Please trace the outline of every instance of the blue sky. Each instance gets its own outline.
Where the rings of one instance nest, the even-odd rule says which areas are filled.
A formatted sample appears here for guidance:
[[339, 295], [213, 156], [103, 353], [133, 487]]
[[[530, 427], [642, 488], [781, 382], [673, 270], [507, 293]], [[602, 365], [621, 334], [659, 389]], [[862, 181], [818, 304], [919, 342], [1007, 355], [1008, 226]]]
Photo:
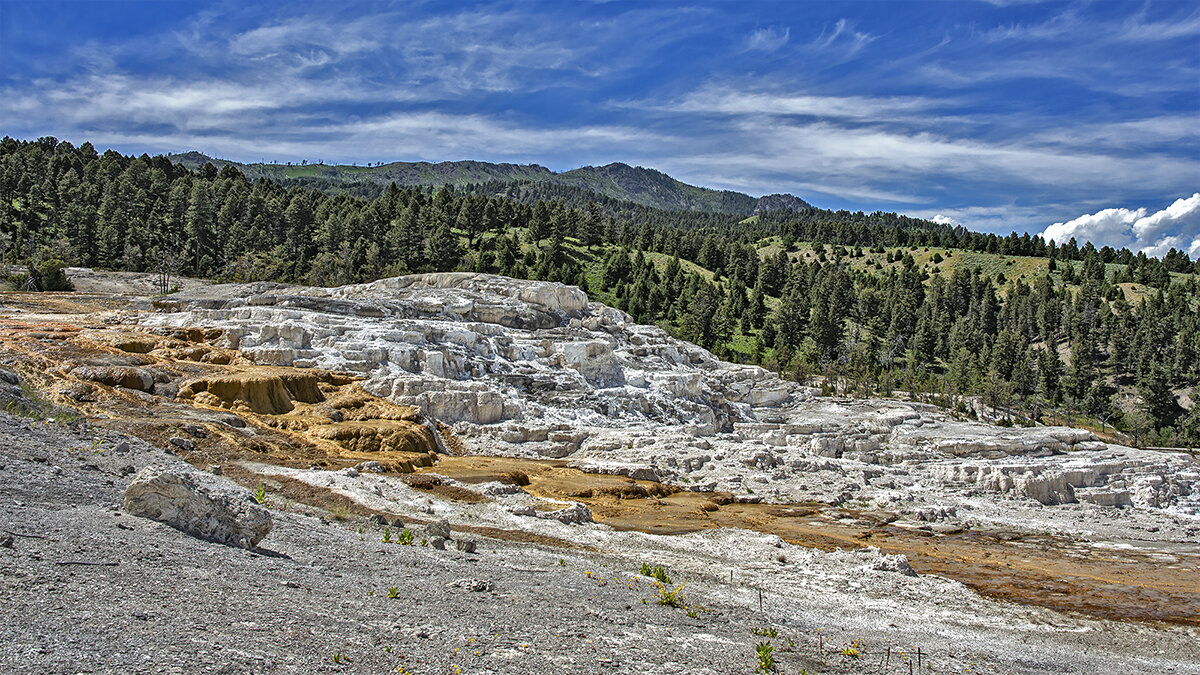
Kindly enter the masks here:
[[731, 2], [688, 4], [666, 2], [346, 3], [32, 2], [0, 0], [0, 133], [28, 139], [48, 135], [132, 153], [190, 150], [237, 160], [356, 162], [471, 159], [543, 164], [554, 170], [619, 161], [653, 167], [692, 184], [757, 193], [791, 192], [821, 207], [896, 211], [961, 223], [975, 230], [1044, 232], [1161, 252], [1168, 243], [1200, 254], [1200, 8], [1198, 2]]

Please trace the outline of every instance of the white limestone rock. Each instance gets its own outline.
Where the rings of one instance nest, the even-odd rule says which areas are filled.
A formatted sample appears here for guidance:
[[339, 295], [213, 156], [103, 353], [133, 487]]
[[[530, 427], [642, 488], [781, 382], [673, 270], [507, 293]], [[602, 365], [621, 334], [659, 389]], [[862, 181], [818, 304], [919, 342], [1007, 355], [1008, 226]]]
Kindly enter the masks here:
[[260, 362], [360, 373], [365, 390], [419, 408], [426, 416], [451, 425], [474, 452], [532, 458], [566, 458], [575, 466], [734, 492], [741, 497], [837, 503], [872, 501], [903, 511], [934, 503], [951, 506], [979, 493], [1052, 508], [1079, 503], [1106, 508], [1125, 505], [1200, 516], [1200, 470], [1188, 458], [1107, 445], [1085, 430], [1054, 427], [1008, 428], [955, 420], [926, 404], [888, 400], [837, 400], [814, 397], [812, 391], [755, 366], [724, 363], [699, 347], [672, 338], [658, 327], [637, 325], [626, 313], [592, 302], [576, 287], [472, 273], [414, 275], [331, 289], [252, 284], [198, 288], [155, 301], [156, 312], [137, 319], [148, 330], [218, 329], [220, 346], [237, 348]]
[[179, 467], [147, 466], [137, 473], [124, 494], [124, 509], [131, 514], [160, 521], [196, 537], [249, 549], [253, 548], [271, 531], [272, 521], [270, 511], [257, 503], [249, 491], [224, 479], [195, 469]]

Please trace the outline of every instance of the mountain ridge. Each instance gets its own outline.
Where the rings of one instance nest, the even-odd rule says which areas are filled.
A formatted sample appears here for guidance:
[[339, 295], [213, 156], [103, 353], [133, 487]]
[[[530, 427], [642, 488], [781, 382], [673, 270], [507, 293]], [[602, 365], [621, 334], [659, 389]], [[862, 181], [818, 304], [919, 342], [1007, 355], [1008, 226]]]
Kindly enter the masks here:
[[366, 184], [437, 187], [444, 185], [455, 187], [488, 182], [547, 183], [573, 186], [606, 196], [668, 211], [694, 211], [749, 216], [781, 210], [801, 211], [813, 207], [807, 201], [789, 194], [775, 194], [758, 197], [730, 190], [719, 190], [687, 184], [655, 169], [614, 162], [601, 166], [585, 166], [561, 172], [555, 172], [539, 164], [492, 163], [477, 160], [393, 162], [372, 166], [343, 165], [242, 163], [212, 157], [197, 151], [167, 155], [172, 161], [194, 170], [209, 162], [218, 168], [233, 166], [252, 179], [262, 177], [280, 180], [313, 178], [328, 180], [334, 187]]

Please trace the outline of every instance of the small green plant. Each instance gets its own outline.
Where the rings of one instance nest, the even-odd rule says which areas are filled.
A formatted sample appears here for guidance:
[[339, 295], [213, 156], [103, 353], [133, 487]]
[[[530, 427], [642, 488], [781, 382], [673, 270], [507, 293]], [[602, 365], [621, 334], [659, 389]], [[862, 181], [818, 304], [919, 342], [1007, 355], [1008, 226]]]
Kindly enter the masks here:
[[383, 534], [382, 543], [391, 543], [392, 539], [391, 538], [391, 531], [390, 527], [386, 527]]
[[765, 628], [761, 627], [756, 627], [751, 630], [752, 634], [767, 637], [778, 637], [779, 634], [776, 628], [772, 627]]
[[565, 568], [565, 561], [563, 558], [559, 558], [558, 561], [559, 566], [564, 566]]
[[687, 586], [687, 582], [672, 590], [656, 578], [655, 583], [657, 587], [658, 599], [658, 604], [661, 606], [679, 607], [684, 606], [684, 600], [681, 591]]
[[332, 657], [332, 660], [334, 664], [343, 665], [349, 663], [349, 659], [341, 652], [335, 652]]
[[399, 544], [408, 546], [413, 544], [414, 538], [414, 533], [405, 527], [397, 536], [396, 540]]
[[267, 493], [265, 485], [263, 483], [259, 483], [256, 488], [254, 492], [254, 497], [255, 501], [259, 504], [264, 504], [267, 498]]
[[861, 645], [861, 640], [857, 640], [842, 648], [841, 653], [845, 656], [856, 658], [862, 656]]
[[758, 664], [756, 668], [756, 672], [768, 673], [776, 671], [776, 666], [774, 658], [774, 647], [768, 640], [755, 645], [755, 648]]
[[672, 583], [670, 578], [666, 572], [664, 566], [652, 566], [647, 563], [643, 562], [640, 571], [643, 576], [650, 577], [664, 584], [669, 585]]
[[392, 586], [387, 589], [387, 597], [390, 599], [394, 599], [399, 598], [400, 593], [398, 587]]

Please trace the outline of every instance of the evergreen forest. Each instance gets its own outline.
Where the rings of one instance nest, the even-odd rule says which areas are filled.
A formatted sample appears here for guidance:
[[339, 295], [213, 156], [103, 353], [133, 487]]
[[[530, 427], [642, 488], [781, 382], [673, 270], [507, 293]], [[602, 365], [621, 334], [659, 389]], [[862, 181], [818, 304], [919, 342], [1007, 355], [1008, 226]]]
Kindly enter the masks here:
[[1085, 426], [1115, 440], [1145, 446], [1200, 446], [1200, 263], [1174, 249], [1162, 258], [1085, 243], [1044, 241], [1028, 234], [988, 235], [895, 214], [831, 211], [803, 206], [752, 215], [657, 209], [568, 185], [516, 180], [450, 186], [384, 186], [368, 192], [296, 180], [249, 179], [235, 165], [187, 167], [164, 156], [129, 156], [48, 138], [26, 141], [5, 137], [0, 143], [0, 260], [14, 289], [52, 291], [70, 287], [63, 267], [78, 266], [159, 274], [166, 294], [175, 276], [333, 286], [410, 273], [461, 270], [577, 284], [592, 297], [734, 361], [759, 364], [838, 396], [898, 395], [933, 403], [959, 415], [1007, 425], [1049, 423]]

